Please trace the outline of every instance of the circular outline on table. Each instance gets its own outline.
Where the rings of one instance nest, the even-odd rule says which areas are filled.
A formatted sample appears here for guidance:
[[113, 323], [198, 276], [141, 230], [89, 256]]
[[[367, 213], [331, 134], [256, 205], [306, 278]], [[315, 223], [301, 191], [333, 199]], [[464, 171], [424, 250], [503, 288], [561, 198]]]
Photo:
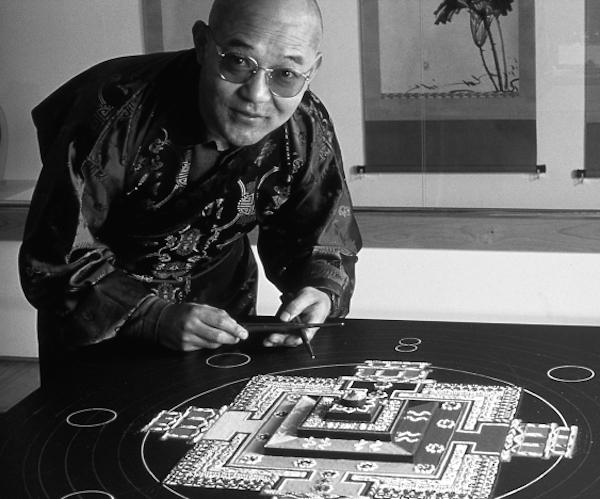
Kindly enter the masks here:
[[[546, 374], [548, 378], [554, 381], [568, 383], [576, 383], [585, 382], [590, 380], [594, 378], [596, 374], [594, 370], [590, 368], [584, 366], [576, 365], [560, 365], [549, 369]], [[580, 369], [584, 371], [588, 371], [590, 375], [586, 378], [576, 379], [566, 379], [560, 378], [551, 374], [553, 370], [563, 369], [567, 368], [571, 368]]]
[[[547, 475], [563, 460], [563, 456], [559, 456], [550, 467], [529, 482], [506, 493], [494, 499], [503, 499], [523, 490], [544, 478]], [[163, 487], [182, 499], [188, 499], [188, 497], [180, 494], [161, 482], [151, 470], [144, 456], [144, 449], [145, 443], [150, 432], [146, 432], [142, 440], [140, 447], [140, 456], [143, 464], [149, 474]], [[517, 385], [502, 379], [487, 375], [466, 370], [449, 368], [435, 365], [430, 365], [433, 370], [437, 369], [456, 372], [466, 373], [478, 377], [486, 378], [510, 386], [517, 387]], [[244, 381], [248, 381], [252, 377], [246, 377], [238, 380], [229, 382], [192, 396], [169, 409], [174, 410], [196, 398]], [[356, 362], [352, 363], [329, 364], [310, 367], [301, 367], [276, 371], [266, 374], [281, 374], [310, 369], [320, 369], [324, 368], [357, 366], [361, 363]], [[556, 414], [564, 426], [568, 426], [567, 422], [562, 414], [555, 406], [541, 396], [523, 387], [523, 392], [532, 396], [547, 404]]]
[[406, 345], [400, 344], [399, 344], [393, 349], [397, 352], [402, 353], [411, 353], [417, 351], [418, 349], [417, 345], [411, 344]]
[[[226, 353], [221, 353], [215, 354], [209, 357], [204, 362], [210, 367], [222, 369], [228, 369], [240, 367], [247, 365], [251, 361], [251, 357], [247, 354], [234, 352], [230, 352]], [[211, 359], [218, 357], [222, 357], [223, 356], [233, 356], [246, 357], [245, 362], [239, 364], [227, 366], [222, 366], [210, 363]]]
[[399, 345], [406, 346], [417, 346], [422, 344], [422, 340], [420, 338], [414, 337], [406, 337], [404, 338], [403, 338], [399, 341]]
[[[71, 413], [66, 417], [65, 421], [70, 425], [74, 427], [81, 428], [91, 428], [103, 426], [108, 424], [116, 420], [117, 416], [117, 412], [111, 409], [104, 408], [100, 407], [93, 407], [79, 410]], [[102, 423], [84, 424], [74, 423], [69, 419], [73, 416], [84, 413], [90, 411], [102, 411], [106, 412], [111, 413], [112, 418]]]
[[61, 499], [66, 499], [72, 497], [76, 497], [76, 495], [87, 494], [91, 493], [98, 494], [103, 494], [107, 497], [111, 499], [117, 499], [113, 495], [107, 492], [98, 490], [93, 490], [88, 490], [78, 491], [72, 492], [60, 498]]

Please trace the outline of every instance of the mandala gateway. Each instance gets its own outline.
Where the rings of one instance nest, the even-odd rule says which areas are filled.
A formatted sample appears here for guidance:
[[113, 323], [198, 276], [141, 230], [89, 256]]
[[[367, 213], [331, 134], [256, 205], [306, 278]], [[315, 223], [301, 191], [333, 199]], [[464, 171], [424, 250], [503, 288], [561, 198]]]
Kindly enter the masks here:
[[431, 364], [393, 361], [367, 361], [356, 367], [355, 375], [329, 378], [263, 375], [252, 378], [231, 405], [216, 409], [190, 406], [184, 411], [161, 411], [142, 431], [160, 433], [163, 440], [177, 439], [192, 446], [164, 480], [165, 485], [257, 491], [265, 495], [299, 499], [344, 497], [365, 498], [457, 499], [461, 498], [484, 499], [491, 497], [501, 463], [517, 458], [549, 459], [572, 456], [577, 435], [577, 426], [566, 427], [551, 423], [526, 423], [515, 417], [522, 390], [515, 386], [439, 383], [429, 378]]

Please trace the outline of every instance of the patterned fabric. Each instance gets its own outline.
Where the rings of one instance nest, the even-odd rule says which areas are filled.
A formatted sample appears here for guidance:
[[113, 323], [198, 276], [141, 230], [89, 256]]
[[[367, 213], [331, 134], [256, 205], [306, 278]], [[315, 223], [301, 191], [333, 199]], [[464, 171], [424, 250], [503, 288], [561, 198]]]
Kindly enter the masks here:
[[[354, 285], [354, 265], [361, 242], [344, 178], [340, 152], [331, 121], [323, 105], [309, 90], [291, 120], [256, 144], [220, 152], [206, 141], [205, 130], [197, 108], [197, 64], [192, 50], [115, 59], [98, 65], [68, 82], [33, 110], [44, 165], [33, 197], [20, 255], [21, 280], [26, 296], [34, 306], [57, 319], [48, 333], [65, 344], [86, 345], [115, 336], [120, 329], [133, 335], [151, 335], [161, 309], [169, 302], [194, 301], [224, 308], [236, 317], [252, 312], [256, 299], [256, 266], [245, 235], [259, 225], [258, 248], [268, 278], [285, 294], [309, 285], [325, 289], [337, 302], [331, 315], [346, 315]], [[197, 179], [191, 173], [211, 156], [215, 165]]]

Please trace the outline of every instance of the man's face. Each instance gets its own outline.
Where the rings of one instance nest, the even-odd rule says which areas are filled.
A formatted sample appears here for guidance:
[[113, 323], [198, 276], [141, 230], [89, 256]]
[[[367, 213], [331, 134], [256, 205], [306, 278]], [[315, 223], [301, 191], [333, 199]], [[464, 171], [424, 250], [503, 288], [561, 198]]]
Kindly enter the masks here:
[[268, 12], [258, 9], [248, 11], [241, 15], [235, 15], [212, 31], [205, 27], [204, 45], [197, 51], [201, 66], [199, 85], [200, 111], [209, 131], [210, 138], [215, 139], [220, 146], [244, 146], [254, 144], [287, 121], [297, 108], [306, 89], [306, 84], [298, 95], [288, 98], [276, 96], [270, 91], [265, 72], [260, 70], [247, 83], [232, 83], [219, 77], [217, 43], [221, 52], [232, 52], [255, 59], [262, 68], [286, 67], [304, 74], [313, 68], [315, 72], [321, 59], [314, 46], [314, 26], [309, 23], [304, 23], [283, 12]]

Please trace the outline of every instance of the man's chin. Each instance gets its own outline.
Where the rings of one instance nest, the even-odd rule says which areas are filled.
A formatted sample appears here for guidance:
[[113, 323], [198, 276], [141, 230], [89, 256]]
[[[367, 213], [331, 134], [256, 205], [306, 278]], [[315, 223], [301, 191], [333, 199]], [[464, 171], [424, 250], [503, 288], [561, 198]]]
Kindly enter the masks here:
[[233, 133], [228, 133], [225, 138], [229, 145], [235, 147], [239, 147], [250, 146], [257, 143], [263, 139], [269, 132], [267, 131], [244, 131], [243, 132], [237, 131]]

